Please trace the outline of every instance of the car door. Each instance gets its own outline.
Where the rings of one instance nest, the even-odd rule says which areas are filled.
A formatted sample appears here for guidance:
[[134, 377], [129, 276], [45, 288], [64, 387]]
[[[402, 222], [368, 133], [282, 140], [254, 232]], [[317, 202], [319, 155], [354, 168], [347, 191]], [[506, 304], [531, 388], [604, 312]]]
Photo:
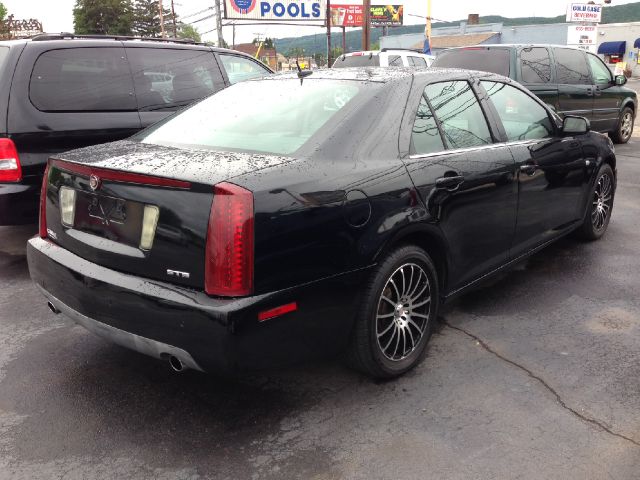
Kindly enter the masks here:
[[594, 106], [592, 122], [592, 129], [603, 132], [614, 130], [617, 125], [620, 113], [621, 96], [619, 91], [619, 87], [614, 86], [613, 77], [612, 73], [603, 61], [595, 55], [588, 53], [587, 56], [591, 70], [594, 92]]
[[544, 106], [526, 91], [515, 86], [498, 81], [482, 80], [480, 84], [486, 93], [491, 111], [497, 118], [502, 135], [513, 155], [517, 169], [519, 195], [517, 221], [511, 256], [516, 257], [554, 238], [582, 218], [582, 199], [587, 187], [588, 176], [580, 138], [572, 135], [562, 135], [555, 120]]
[[482, 108], [469, 80], [455, 80], [428, 84], [413, 89], [414, 105], [411, 114], [416, 118], [412, 124], [410, 156], [405, 160], [410, 175], [427, 209], [429, 221], [438, 225], [446, 240], [450, 254], [449, 289], [456, 290], [507, 261], [515, 226], [517, 201], [517, 187], [514, 176], [514, 162], [508, 147], [496, 143]]
[[142, 126], [145, 127], [166, 117], [177, 110], [224, 88], [225, 84], [213, 53], [209, 48], [154, 48], [149, 46], [134, 44], [126, 48], [127, 55], [133, 75], [136, 98]]
[[591, 80], [590, 70], [587, 61], [586, 54], [582, 50], [554, 47], [553, 50], [556, 79], [558, 86], [558, 112], [561, 116], [568, 115], [575, 115], [582, 116], [592, 121], [594, 104], [594, 87]]
[[551, 108], [555, 111], [559, 111], [558, 96], [558, 85], [554, 81], [552, 73], [551, 60], [549, 48], [540, 46], [542, 47], [526, 47], [521, 49], [518, 53], [518, 81], [526, 87]]

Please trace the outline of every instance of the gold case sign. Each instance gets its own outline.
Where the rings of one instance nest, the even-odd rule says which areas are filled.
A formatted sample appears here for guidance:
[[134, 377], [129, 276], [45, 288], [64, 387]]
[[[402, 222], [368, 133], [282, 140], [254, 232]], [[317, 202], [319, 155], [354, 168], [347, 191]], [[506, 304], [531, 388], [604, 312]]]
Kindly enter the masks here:
[[321, 21], [325, 19], [326, 11], [326, 0], [224, 0], [225, 18], [229, 19], [246, 20], [271, 21]]

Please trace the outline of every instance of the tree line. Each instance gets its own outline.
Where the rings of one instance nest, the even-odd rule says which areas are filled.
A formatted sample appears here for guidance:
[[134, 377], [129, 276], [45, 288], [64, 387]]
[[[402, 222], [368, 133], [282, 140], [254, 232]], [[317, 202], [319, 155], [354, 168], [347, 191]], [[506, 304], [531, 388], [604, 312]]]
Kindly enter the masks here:
[[[159, 0], [77, 0], [73, 10], [75, 34], [131, 35], [156, 38], [162, 37]], [[196, 27], [180, 21], [177, 15], [174, 17], [171, 10], [163, 5], [162, 14], [164, 18], [165, 35], [169, 37], [188, 38], [200, 43], [201, 39]]]

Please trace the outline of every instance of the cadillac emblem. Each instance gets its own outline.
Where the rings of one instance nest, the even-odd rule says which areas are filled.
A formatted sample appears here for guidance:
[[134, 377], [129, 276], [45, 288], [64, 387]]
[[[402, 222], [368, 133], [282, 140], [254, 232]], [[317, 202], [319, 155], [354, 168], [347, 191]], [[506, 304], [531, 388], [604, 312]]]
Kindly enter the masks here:
[[89, 181], [89, 185], [92, 191], [93, 191], [97, 190], [100, 186], [100, 182], [101, 184], [100, 178], [95, 175], [91, 174]]

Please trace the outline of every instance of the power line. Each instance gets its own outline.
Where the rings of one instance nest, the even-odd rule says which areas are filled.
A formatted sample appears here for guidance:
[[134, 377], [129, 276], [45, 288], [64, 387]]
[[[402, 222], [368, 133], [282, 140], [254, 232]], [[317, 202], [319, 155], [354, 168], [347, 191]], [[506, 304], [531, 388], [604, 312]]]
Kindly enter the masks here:
[[213, 10], [214, 7], [208, 7], [200, 11], [187, 15], [183, 15], [182, 18], [188, 18], [196, 16], [206, 12], [210, 10]]

